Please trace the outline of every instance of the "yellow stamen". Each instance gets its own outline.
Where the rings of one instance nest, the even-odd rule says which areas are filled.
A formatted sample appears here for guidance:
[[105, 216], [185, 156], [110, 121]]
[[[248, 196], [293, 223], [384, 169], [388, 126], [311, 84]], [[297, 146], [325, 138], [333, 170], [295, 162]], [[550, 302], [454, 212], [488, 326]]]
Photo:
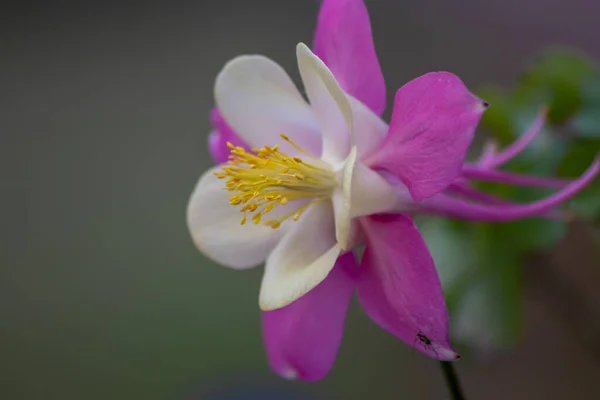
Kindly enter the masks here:
[[[236, 206], [242, 205], [240, 210], [244, 215], [240, 222], [243, 226], [246, 222], [247, 213], [255, 213], [251, 218], [255, 224], [259, 224], [264, 215], [277, 208], [297, 200], [307, 199], [311, 200], [279, 218], [265, 221], [264, 224], [274, 229], [278, 228], [282, 222], [290, 218], [296, 222], [307, 209], [318, 201], [330, 197], [336, 184], [335, 173], [331, 170], [308, 163], [297, 157], [291, 157], [280, 151], [278, 144], [272, 147], [266, 146], [259, 149], [253, 148], [248, 153], [242, 148], [226, 143], [231, 152], [227, 166], [222, 167], [220, 171], [214, 173], [218, 179], [227, 179], [224, 189], [233, 192], [229, 204]], [[284, 134], [280, 137], [301, 153], [314, 160], [314, 157], [300, 147]]]

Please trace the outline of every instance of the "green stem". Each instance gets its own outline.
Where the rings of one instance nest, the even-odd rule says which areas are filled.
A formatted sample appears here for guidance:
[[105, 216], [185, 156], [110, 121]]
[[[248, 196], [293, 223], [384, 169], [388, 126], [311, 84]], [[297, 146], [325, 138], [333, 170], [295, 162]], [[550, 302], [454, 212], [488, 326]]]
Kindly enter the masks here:
[[450, 393], [452, 400], [465, 400], [465, 397], [463, 395], [460, 383], [452, 362], [440, 361], [440, 364], [445, 378], [446, 384]]

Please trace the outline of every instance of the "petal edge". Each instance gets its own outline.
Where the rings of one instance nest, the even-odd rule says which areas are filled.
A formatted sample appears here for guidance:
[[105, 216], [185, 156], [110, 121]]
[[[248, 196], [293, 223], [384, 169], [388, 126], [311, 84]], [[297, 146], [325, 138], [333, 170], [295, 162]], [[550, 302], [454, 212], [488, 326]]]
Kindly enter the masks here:
[[338, 258], [333, 269], [326, 279], [309, 292], [288, 306], [272, 311], [262, 312], [263, 337], [270, 366], [278, 374], [286, 378], [297, 378], [307, 381], [315, 381], [324, 378], [333, 367], [342, 338], [346, 315], [356, 283], [357, 264], [353, 253], [346, 253]]
[[474, 132], [485, 109], [487, 104], [469, 92], [460, 79], [451, 73], [443, 72], [434, 72], [419, 77], [407, 83], [396, 92], [393, 114], [388, 134], [378, 149], [368, 156], [366, 162], [370, 167], [384, 169], [398, 177], [408, 188], [415, 201], [421, 201], [442, 191], [460, 174], [466, 152], [473, 138]]
[[275, 310], [286, 306], [304, 295], [325, 279], [333, 267], [342, 249], [336, 242], [332, 204], [328, 201], [321, 201], [308, 209], [297, 222], [292, 221], [290, 230], [282, 239], [269, 255], [267, 259], [260, 291], [259, 304], [263, 311]]
[[320, 9], [314, 41], [314, 53], [325, 62], [345, 91], [366, 105], [375, 113], [380, 116], [384, 112], [386, 101], [386, 91], [384, 79], [376, 53], [372, 35], [371, 25], [367, 9], [362, 0], [324, 0]]
[[455, 360], [458, 356], [451, 347], [449, 340], [448, 315], [440, 281], [431, 256], [424, 241], [411, 218], [402, 214], [362, 217], [361, 223], [365, 232], [367, 245], [361, 263], [361, 274], [358, 286], [359, 300], [365, 311], [374, 322], [406, 343], [432, 358], [443, 360]]

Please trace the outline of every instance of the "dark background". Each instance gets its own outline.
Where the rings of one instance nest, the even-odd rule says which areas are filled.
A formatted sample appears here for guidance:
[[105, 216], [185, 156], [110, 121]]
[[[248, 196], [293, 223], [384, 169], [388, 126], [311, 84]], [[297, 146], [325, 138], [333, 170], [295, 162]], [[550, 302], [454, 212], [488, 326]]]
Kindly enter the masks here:
[[[337, 365], [326, 381], [316, 384], [287, 383], [269, 372], [262, 347], [257, 299], [261, 269], [237, 273], [210, 263], [193, 247], [185, 223], [185, 205], [198, 176], [210, 163], [206, 147], [214, 77], [227, 60], [242, 53], [262, 53], [278, 61], [296, 80], [295, 43], [311, 43], [319, 2], [315, 0], [193, 1], [19, 2], [2, 6], [0, 14], [0, 173], [2, 210], [0, 268], [0, 399], [177, 399], [208, 398], [213, 389], [240, 385], [249, 399], [245, 386], [277, 387], [285, 393], [300, 392], [323, 399], [441, 399], [446, 395], [438, 365], [374, 326], [354, 303]], [[510, 84], [536, 51], [551, 43], [575, 45], [597, 58], [600, 52], [600, 2], [591, 0], [421, 1], [368, 0], [376, 46], [387, 82], [389, 106], [395, 90], [408, 80], [431, 70], [447, 70], [458, 74], [471, 89], [485, 83]], [[466, 359], [456, 365], [470, 399], [600, 399], [600, 365], [574, 335], [558, 294], [530, 279], [526, 296], [523, 340], [518, 348], [491, 357]], [[547, 265], [597, 301], [597, 271], [582, 254], [590, 248], [571, 234]]]

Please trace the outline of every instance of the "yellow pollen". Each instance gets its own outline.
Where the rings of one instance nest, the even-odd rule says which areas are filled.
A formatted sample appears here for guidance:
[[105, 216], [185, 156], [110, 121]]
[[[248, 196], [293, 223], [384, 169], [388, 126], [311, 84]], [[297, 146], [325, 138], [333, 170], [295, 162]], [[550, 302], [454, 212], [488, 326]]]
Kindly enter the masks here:
[[[235, 206], [241, 205], [240, 211], [245, 214], [240, 221], [241, 226], [247, 222], [247, 213], [255, 213], [251, 218], [255, 224], [261, 223], [264, 215], [279, 207], [297, 200], [310, 200], [276, 219], [266, 220], [264, 224], [274, 229], [278, 228], [284, 221], [291, 218], [296, 222], [309, 207], [319, 201], [330, 197], [336, 184], [335, 174], [331, 170], [310, 164], [295, 156], [291, 157], [279, 150], [279, 144], [272, 147], [266, 146], [259, 149], [253, 148], [248, 152], [241, 147], [237, 147], [227, 143], [230, 152], [228, 164], [213, 174], [219, 179], [228, 179], [225, 183], [225, 190], [232, 192], [229, 203]], [[281, 134], [280, 137], [301, 153], [312, 159], [317, 160], [291, 140], [288, 136]]]

